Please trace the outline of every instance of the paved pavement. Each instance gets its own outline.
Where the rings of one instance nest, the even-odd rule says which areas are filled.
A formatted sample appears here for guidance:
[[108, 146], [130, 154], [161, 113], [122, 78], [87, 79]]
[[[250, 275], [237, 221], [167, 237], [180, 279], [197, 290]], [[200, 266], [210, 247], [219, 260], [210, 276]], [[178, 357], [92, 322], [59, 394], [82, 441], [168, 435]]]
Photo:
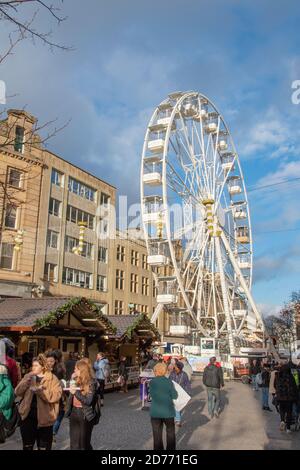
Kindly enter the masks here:
[[[208, 416], [205, 391], [200, 377], [194, 377], [193, 382], [193, 398], [184, 413], [183, 420], [183, 426], [177, 430], [177, 448], [184, 450], [200, 450], [207, 449], [222, 450], [226, 449], [239, 450], [290, 449], [300, 450], [300, 432], [288, 435], [279, 431], [279, 416], [275, 410], [271, 413], [261, 410], [260, 397], [260, 392], [255, 392], [248, 386], [235, 381], [227, 382], [222, 392], [222, 411], [218, 419], [209, 420]], [[99, 425], [94, 429], [92, 442], [94, 449], [107, 450], [143, 449], [148, 450], [152, 449], [152, 435], [149, 414], [148, 410], [142, 412], [138, 389], [133, 389], [126, 395], [116, 392], [106, 393], [105, 398], [105, 404]], [[69, 448], [69, 438], [68, 421], [66, 418], [61, 426], [54, 449], [65, 450]], [[19, 431], [4, 444], [0, 445], [0, 449], [22, 449]]]

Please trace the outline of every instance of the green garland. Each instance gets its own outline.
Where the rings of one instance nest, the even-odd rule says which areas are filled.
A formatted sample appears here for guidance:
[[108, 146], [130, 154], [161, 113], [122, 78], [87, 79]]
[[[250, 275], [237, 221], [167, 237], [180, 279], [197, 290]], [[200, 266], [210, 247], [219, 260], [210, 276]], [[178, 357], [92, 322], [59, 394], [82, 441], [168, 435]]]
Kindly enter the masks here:
[[83, 301], [89, 305], [90, 309], [94, 312], [97, 319], [102, 320], [113, 333], [117, 332], [117, 328], [110, 322], [108, 318], [105, 317], [98, 306], [88, 299], [80, 297], [78, 298], [73, 298], [63, 305], [55, 310], [50, 312], [44, 317], [36, 320], [34, 324], [34, 329], [39, 329], [46, 328], [50, 326], [54, 323], [63, 318], [65, 314], [69, 312], [74, 306], [79, 304]]
[[127, 336], [130, 340], [132, 337], [132, 335], [134, 331], [138, 326], [141, 322], [146, 320], [149, 324], [150, 323], [151, 330], [159, 337], [160, 336], [158, 331], [150, 321], [148, 316], [146, 314], [142, 313], [137, 317], [133, 323], [129, 326], [124, 334], [124, 336]]

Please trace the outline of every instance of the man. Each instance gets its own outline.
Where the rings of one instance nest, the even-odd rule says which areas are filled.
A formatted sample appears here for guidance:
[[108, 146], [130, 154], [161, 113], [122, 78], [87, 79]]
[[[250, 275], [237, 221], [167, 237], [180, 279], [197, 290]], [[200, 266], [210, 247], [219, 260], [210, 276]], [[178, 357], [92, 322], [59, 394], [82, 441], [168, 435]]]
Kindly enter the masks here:
[[263, 364], [262, 370], [261, 374], [262, 378], [261, 388], [262, 392], [262, 409], [268, 411], [272, 412], [272, 410], [269, 406], [269, 390], [271, 373], [270, 372], [270, 366], [267, 364]]
[[158, 355], [154, 353], [152, 359], [149, 360], [146, 366], [147, 371], [148, 369], [152, 369], [153, 370], [155, 366], [155, 365], [159, 363], [159, 359]]
[[96, 373], [96, 378], [98, 382], [99, 386], [98, 391], [100, 398], [101, 406], [104, 406], [104, 392], [106, 375], [105, 370], [108, 369], [109, 365], [109, 361], [105, 358], [104, 353], [100, 352], [97, 355], [96, 361], [94, 363], [94, 369]]
[[207, 387], [208, 403], [208, 411], [212, 420], [214, 416], [218, 418], [219, 417], [220, 399], [220, 388], [224, 386], [223, 372], [222, 367], [216, 367], [216, 357], [211, 357], [209, 365], [205, 367], [203, 377], [203, 384]]
[[253, 390], [258, 391], [257, 376], [260, 372], [261, 371], [259, 363], [255, 358], [253, 361], [253, 362], [250, 367], [251, 381]]

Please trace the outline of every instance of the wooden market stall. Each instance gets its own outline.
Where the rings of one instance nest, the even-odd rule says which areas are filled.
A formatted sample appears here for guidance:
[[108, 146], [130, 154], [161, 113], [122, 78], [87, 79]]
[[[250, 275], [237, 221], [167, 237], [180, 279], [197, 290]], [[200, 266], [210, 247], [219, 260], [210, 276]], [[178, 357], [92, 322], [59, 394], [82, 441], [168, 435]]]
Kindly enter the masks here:
[[16, 344], [16, 354], [20, 359], [25, 352], [33, 356], [50, 349], [60, 349], [66, 358], [70, 352], [75, 352], [82, 356], [95, 356], [99, 349], [103, 349], [109, 334], [113, 335], [116, 329], [105, 315], [101, 313], [96, 305], [84, 298], [71, 298], [46, 297], [38, 299], [26, 299], [14, 298], [6, 299], [0, 302], [0, 337], [7, 336]]

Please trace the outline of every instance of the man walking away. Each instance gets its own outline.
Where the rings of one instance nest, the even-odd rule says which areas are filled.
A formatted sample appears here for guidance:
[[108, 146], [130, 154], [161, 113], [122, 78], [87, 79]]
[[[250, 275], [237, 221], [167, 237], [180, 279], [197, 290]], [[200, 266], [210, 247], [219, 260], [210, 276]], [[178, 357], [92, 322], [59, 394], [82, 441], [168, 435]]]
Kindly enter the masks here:
[[262, 378], [261, 388], [262, 392], [262, 409], [268, 411], [272, 412], [272, 410], [269, 406], [269, 396], [270, 376], [271, 376], [270, 369], [269, 365], [265, 364], [264, 363], [261, 374]]
[[291, 433], [292, 416], [293, 404], [297, 402], [298, 396], [298, 389], [289, 364], [283, 364], [280, 368], [277, 375], [275, 377], [275, 384], [276, 394], [279, 405], [281, 419], [280, 430], [284, 432], [285, 428], [287, 433]]
[[256, 359], [254, 359], [252, 364], [250, 367], [251, 380], [252, 384], [252, 389], [256, 391], [258, 391], [257, 376], [260, 372], [261, 371], [259, 363]]
[[204, 369], [203, 380], [203, 384], [207, 387], [208, 403], [208, 411], [211, 418], [215, 417], [219, 417], [220, 399], [220, 388], [224, 386], [223, 372], [221, 367], [218, 367], [215, 365], [216, 361], [216, 357], [211, 357], [209, 365]]
[[109, 367], [109, 363], [108, 359], [106, 359], [103, 353], [99, 352], [97, 355], [97, 359], [94, 363], [94, 369], [96, 373], [96, 378], [98, 382], [99, 386], [98, 391], [100, 398], [101, 402], [101, 406], [104, 406], [104, 396], [105, 380], [107, 377]]

